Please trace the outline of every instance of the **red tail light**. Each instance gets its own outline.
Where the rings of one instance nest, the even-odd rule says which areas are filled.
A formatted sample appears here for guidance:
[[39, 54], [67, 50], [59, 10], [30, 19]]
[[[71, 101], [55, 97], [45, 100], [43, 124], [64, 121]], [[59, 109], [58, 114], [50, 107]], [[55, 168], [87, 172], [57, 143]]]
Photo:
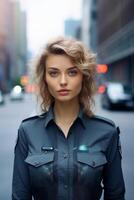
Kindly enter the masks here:
[[105, 92], [106, 88], [104, 85], [100, 85], [98, 88], [98, 92], [99, 94], [103, 94]]

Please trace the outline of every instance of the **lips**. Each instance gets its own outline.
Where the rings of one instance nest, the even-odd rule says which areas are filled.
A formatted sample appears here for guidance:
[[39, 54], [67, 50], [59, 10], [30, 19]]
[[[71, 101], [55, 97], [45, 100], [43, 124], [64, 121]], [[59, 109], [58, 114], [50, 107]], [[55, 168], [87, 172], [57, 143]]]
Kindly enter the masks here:
[[59, 90], [58, 93], [63, 96], [68, 95], [68, 94], [70, 90], [62, 89], [63, 90]]
[[58, 92], [69, 92], [69, 90], [65, 89], [61, 89], [63, 90], [59, 90]]

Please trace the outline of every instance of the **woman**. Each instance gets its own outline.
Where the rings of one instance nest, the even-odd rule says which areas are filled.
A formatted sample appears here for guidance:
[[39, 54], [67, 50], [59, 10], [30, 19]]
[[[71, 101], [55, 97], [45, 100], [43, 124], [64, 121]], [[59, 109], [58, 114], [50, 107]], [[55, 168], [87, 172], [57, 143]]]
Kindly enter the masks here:
[[100, 200], [102, 193], [104, 188], [104, 199], [109, 200], [124, 200], [125, 189], [121, 166], [121, 157], [119, 149], [119, 132], [114, 123], [107, 119], [100, 117], [94, 115], [92, 111], [93, 99], [95, 92], [95, 70], [96, 66], [95, 59], [95, 55], [84, 47], [82, 43], [73, 39], [61, 38], [57, 38], [46, 45], [36, 64], [36, 78], [38, 87], [38, 91], [42, 101], [41, 106], [43, 114], [23, 120], [19, 129], [17, 143], [15, 149], [15, 154], [13, 178], [12, 195], [12, 200], [29, 200], [33, 199], [37, 200]]

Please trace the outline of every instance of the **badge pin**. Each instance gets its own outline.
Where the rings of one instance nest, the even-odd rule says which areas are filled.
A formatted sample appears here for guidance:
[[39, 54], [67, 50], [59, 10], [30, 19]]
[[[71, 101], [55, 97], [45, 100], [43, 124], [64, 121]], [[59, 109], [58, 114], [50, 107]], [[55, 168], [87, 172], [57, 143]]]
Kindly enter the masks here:
[[83, 151], [88, 151], [89, 149], [87, 145], [80, 145], [78, 148], [78, 150]]

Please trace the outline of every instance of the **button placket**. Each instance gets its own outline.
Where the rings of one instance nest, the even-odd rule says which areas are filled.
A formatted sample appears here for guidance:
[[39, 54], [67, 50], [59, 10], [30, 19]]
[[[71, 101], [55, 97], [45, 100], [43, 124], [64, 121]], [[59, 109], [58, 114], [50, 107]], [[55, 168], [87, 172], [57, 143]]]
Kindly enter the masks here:
[[68, 185], [65, 184], [64, 187], [66, 189], [68, 189]]
[[66, 153], [64, 153], [63, 157], [64, 159], [68, 158], [68, 154]]

